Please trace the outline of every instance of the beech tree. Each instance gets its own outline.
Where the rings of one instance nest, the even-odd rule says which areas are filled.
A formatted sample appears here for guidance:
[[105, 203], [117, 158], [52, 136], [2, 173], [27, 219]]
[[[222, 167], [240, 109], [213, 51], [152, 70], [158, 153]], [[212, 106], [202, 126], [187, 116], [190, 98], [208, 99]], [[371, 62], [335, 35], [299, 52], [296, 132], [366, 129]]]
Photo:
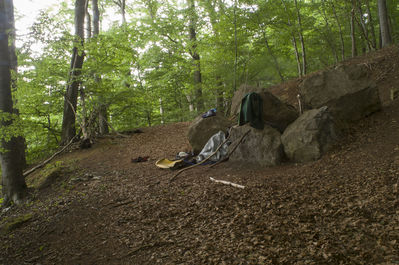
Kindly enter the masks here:
[[389, 28], [389, 24], [387, 8], [386, 0], [378, 0], [378, 10], [380, 26], [381, 40], [381, 46], [384, 47], [391, 44], [392, 41], [390, 32]]
[[62, 127], [61, 145], [65, 145], [75, 137], [76, 133], [75, 122], [76, 124], [76, 112], [78, 92], [80, 82], [79, 78], [83, 64], [84, 58], [84, 52], [83, 48], [84, 38], [84, 23], [86, 8], [86, 0], [75, 0], [75, 38], [72, 56], [71, 61], [69, 79], [67, 85], [65, 97], [64, 102], [64, 107]]
[[194, 67], [193, 76], [195, 91], [196, 108], [197, 112], [203, 111], [204, 107], [202, 88], [202, 78], [201, 69], [200, 56], [197, 49], [198, 46], [197, 41], [196, 25], [197, 23], [197, 16], [195, 8], [195, 0], [188, 0], [187, 5], [188, 5], [189, 19], [189, 37], [191, 46], [189, 51], [193, 61]]
[[21, 146], [24, 142], [17, 129], [17, 112], [13, 105], [12, 94], [12, 88], [15, 88], [16, 65], [16, 61], [14, 38], [14, 9], [12, 0], [0, 1], [0, 133], [1, 139], [0, 154], [2, 177], [2, 191], [4, 198], [3, 204], [7, 205], [11, 203], [21, 204], [26, 192], [26, 185], [23, 173], [23, 169], [25, 165], [25, 155], [24, 150]]

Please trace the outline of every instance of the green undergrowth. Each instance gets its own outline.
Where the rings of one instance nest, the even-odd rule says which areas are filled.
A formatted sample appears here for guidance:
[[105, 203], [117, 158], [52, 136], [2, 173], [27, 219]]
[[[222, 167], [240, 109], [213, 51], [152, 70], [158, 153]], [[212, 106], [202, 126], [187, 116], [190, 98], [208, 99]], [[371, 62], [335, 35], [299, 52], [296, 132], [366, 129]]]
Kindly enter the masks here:
[[40, 169], [27, 177], [26, 182], [28, 187], [36, 189], [42, 189], [50, 186], [54, 183], [63, 181], [67, 178], [69, 174], [76, 170], [75, 161], [73, 160], [66, 161], [55, 161], [47, 164], [44, 168]]
[[15, 217], [8, 217], [2, 220], [0, 228], [1, 233], [4, 234], [8, 233], [20, 227], [25, 223], [29, 221], [33, 218], [33, 215], [30, 213]]

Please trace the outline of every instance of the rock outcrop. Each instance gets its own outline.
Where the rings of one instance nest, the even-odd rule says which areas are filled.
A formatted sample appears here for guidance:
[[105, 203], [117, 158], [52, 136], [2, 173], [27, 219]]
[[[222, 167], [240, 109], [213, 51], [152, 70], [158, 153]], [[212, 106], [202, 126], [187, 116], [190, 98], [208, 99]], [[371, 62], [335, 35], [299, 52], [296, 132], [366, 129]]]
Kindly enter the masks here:
[[377, 87], [374, 81], [368, 75], [368, 69], [363, 65], [341, 65], [335, 69], [316, 73], [305, 78], [299, 87], [303, 105], [305, 109], [316, 109], [327, 105], [331, 114], [335, 117], [343, 121], [354, 121], [365, 117], [372, 113], [381, 109], [381, 104]]
[[249, 133], [238, 146], [236, 150], [232, 153], [229, 159], [231, 161], [243, 162], [263, 166], [271, 166], [280, 164], [284, 156], [283, 150], [283, 146], [281, 142], [281, 134], [275, 129], [267, 125], [261, 130], [255, 129], [247, 124], [232, 129], [230, 139], [232, 143], [229, 147], [229, 153], [238, 142], [243, 134], [250, 130]]
[[246, 85], [242, 85], [239, 90], [236, 91], [232, 99], [231, 112], [232, 117], [233, 116], [240, 112], [240, 106], [242, 98], [249, 92], [254, 92], [258, 93], [261, 97], [263, 102], [263, 120], [265, 124], [269, 125], [278, 130], [282, 133], [287, 126], [291, 123], [298, 117], [298, 113], [294, 107], [290, 105], [286, 104], [281, 101], [275, 96], [264, 88], [255, 87]]
[[284, 148], [285, 153], [290, 160], [296, 162], [304, 162], [313, 161], [318, 159], [335, 144], [338, 138], [338, 132], [334, 120], [327, 107], [325, 106], [320, 108], [306, 111], [294, 122], [287, 127], [281, 138]]
[[212, 136], [220, 131], [227, 133], [229, 127], [233, 126], [233, 122], [229, 120], [222, 115], [218, 114], [215, 116], [208, 117], [206, 118], [202, 118], [202, 115], [198, 116], [191, 124], [188, 131], [188, 139], [191, 146], [194, 152], [194, 153], [198, 154]]

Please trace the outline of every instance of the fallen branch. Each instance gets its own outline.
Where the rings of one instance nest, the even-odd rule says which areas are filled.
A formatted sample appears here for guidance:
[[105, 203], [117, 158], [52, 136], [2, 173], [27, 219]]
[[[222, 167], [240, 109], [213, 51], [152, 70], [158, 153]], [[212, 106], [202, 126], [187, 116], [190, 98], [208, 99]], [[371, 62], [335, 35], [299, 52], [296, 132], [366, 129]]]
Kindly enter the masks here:
[[76, 134], [64, 147], [55, 153], [49, 158], [44, 161], [38, 165], [24, 172], [23, 175], [25, 177], [32, 173], [38, 169], [43, 167], [53, 159], [59, 154], [61, 153], [72, 144], [75, 139], [79, 134]]
[[119, 136], [123, 137], [124, 138], [128, 138], [129, 136], [122, 134], [116, 131], [107, 120], [104, 120], [114, 133], [118, 135]]
[[226, 157], [220, 160], [216, 163], [210, 166], [210, 168], [211, 168], [223, 162], [227, 161], [232, 154], [237, 148], [241, 143], [245, 137], [251, 130], [249, 129], [247, 132], [242, 135], [238, 142], [231, 151]]
[[242, 185], [241, 185], [231, 182], [222, 180], [218, 180], [211, 177], [210, 176], [210, 180], [214, 182], [223, 184], [228, 185], [239, 188], [243, 189], [246, 187]]
[[219, 150], [228, 140], [231, 134], [229, 134], [227, 138], [220, 144], [214, 152], [205, 159], [198, 163], [182, 169], [177, 172], [172, 178], [170, 178], [169, 182], [171, 182], [181, 173], [189, 169], [193, 168], [202, 164], [209, 160], [210, 158], [216, 154]]

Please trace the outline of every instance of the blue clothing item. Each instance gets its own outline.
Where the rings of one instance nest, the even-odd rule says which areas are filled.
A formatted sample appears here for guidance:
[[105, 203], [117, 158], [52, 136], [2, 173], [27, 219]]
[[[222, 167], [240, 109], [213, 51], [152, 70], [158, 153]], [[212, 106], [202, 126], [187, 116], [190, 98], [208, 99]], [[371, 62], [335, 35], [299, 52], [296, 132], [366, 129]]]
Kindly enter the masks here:
[[202, 115], [202, 118], [206, 118], [208, 117], [215, 116], [216, 114], [216, 108], [213, 108], [211, 109], [207, 112]]

